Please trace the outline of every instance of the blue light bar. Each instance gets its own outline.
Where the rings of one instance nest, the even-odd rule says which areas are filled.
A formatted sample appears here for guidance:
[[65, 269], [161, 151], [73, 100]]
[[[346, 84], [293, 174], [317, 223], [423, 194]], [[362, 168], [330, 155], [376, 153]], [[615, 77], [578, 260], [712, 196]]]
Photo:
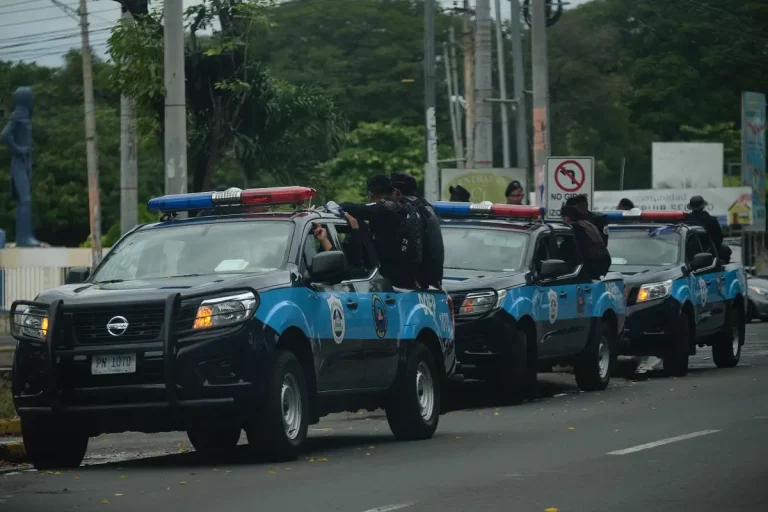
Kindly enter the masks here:
[[536, 206], [501, 204], [495, 204], [488, 201], [479, 203], [451, 202], [438, 201], [432, 204], [435, 211], [438, 215], [461, 216], [471, 216], [480, 215], [496, 217], [513, 218], [523, 218], [530, 219], [543, 217], [546, 209]]
[[200, 192], [198, 193], [168, 195], [150, 199], [148, 203], [148, 209], [155, 211], [176, 211], [214, 208], [213, 196], [214, 192]]
[[684, 221], [686, 217], [685, 212], [677, 210], [641, 210], [635, 207], [635, 209], [623, 211], [606, 211], [602, 212], [606, 217], [609, 222], [654, 222], [667, 223]]
[[431, 203], [437, 215], [471, 215], [471, 207], [472, 203], [459, 202], [436, 201], [438, 202]]

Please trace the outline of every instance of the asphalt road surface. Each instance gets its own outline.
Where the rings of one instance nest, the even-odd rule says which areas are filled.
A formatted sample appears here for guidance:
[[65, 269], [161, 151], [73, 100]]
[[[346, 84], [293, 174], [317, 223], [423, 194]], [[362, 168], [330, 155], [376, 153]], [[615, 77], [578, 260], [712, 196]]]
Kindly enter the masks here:
[[230, 464], [206, 465], [199, 460], [183, 434], [104, 436], [92, 441], [86, 465], [78, 470], [47, 474], [20, 467], [0, 474], [0, 509], [4, 512], [91, 511], [198, 511], [363, 512], [490, 511], [541, 512], [551, 507], [563, 512], [631, 512], [768, 510], [768, 441], [768, 324], [751, 324], [740, 366], [730, 370], [715, 369], [709, 349], [700, 350], [687, 377], [672, 379], [652, 371], [641, 380], [615, 378], [608, 390], [600, 393], [578, 393], [571, 374], [540, 375], [541, 399], [515, 407], [495, 407], [493, 395], [483, 383], [466, 383], [455, 390], [454, 411], [442, 417], [436, 436], [427, 442], [395, 443], [382, 414], [350, 415], [313, 426], [307, 458], [285, 465], [260, 464], [249, 459], [245, 450]]

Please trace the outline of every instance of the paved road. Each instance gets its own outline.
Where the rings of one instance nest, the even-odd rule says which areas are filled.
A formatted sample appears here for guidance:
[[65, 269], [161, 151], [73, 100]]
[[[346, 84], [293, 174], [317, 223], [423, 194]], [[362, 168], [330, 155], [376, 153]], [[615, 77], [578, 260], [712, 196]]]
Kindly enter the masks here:
[[184, 434], [104, 436], [92, 442], [87, 468], [55, 474], [21, 470], [0, 475], [0, 510], [6, 512], [62, 510], [231, 511], [259, 510], [364, 512], [373, 510], [436, 511], [500, 511], [539, 512], [554, 506], [561, 512], [632, 512], [765, 510], [768, 504], [765, 476], [768, 471], [768, 324], [753, 324], [748, 327], [748, 342], [739, 368], [716, 370], [706, 349], [696, 356], [689, 376], [673, 380], [654, 372], [642, 380], [615, 379], [609, 389], [601, 393], [578, 393], [569, 374], [553, 374], [540, 376], [544, 398], [518, 407], [497, 407], [485, 384], [469, 382], [459, 389], [454, 411], [442, 417], [436, 437], [427, 442], [395, 443], [381, 414], [350, 415], [348, 420], [325, 421], [313, 428], [308, 458], [286, 465], [268, 465], [251, 462], [244, 451], [233, 463], [218, 466], [204, 465], [187, 447]]

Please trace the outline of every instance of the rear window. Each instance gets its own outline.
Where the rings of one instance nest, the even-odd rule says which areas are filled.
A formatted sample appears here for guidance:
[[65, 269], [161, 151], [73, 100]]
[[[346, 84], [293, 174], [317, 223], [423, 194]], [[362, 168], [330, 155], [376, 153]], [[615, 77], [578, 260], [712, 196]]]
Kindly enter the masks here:
[[486, 271], [515, 271], [520, 269], [523, 265], [529, 238], [527, 234], [509, 230], [457, 227], [443, 226], [442, 232], [445, 250], [444, 268]]

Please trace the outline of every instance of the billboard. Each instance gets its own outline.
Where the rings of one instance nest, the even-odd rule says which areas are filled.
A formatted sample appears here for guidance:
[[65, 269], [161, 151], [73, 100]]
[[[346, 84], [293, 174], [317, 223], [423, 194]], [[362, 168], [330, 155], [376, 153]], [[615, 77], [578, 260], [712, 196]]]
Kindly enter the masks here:
[[746, 230], [760, 232], [764, 232], [766, 228], [766, 143], [765, 130], [766, 108], [766, 95], [752, 92], [744, 92], [742, 100], [742, 185], [752, 188], [753, 224]]
[[527, 188], [527, 173], [525, 169], [517, 168], [483, 168], [479, 169], [441, 169], [441, 189], [440, 200], [447, 201], [450, 197], [450, 187], [460, 185], [470, 192], [470, 202], [490, 201], [494, 203], [506, 203], [505, 191], [507, 186], [511, 181], [516, 180], [520, 182], [525, 192]]
[[656, 189], [713, 188], [723, 187], [724, 151], [724, 145], [720, 143], [674, 142], [653, 142], [652, 147], [652, 187]]

